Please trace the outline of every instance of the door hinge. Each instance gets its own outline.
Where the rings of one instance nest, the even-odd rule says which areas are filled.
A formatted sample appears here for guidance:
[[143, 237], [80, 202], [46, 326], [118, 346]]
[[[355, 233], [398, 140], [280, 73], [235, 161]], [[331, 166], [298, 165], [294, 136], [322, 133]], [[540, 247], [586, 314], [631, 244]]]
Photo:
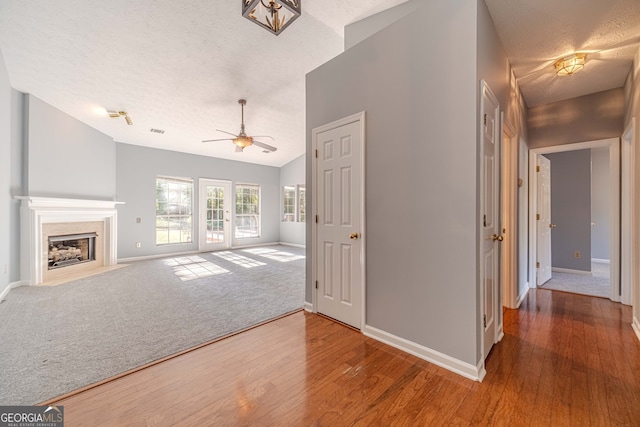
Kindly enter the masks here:
[[487, 214], [483, 215], [483, 226], [486, 227], [487, 225], [486, 219], [486, 215]]
[[315, 157], [318, 158], [318, 151], [316, 148], [315, 153]]
[[540, 172], [540, 166], [538, 166], [540, 165], [536, 166], [536, 172]]
[[487, 324], [487, 320], [486, 315], [487, 314], [483, 315], [483, 320], [484, 328], [486, 328]]
[[540, 214], [536, 214], [536, 220], [540, 220]]
[[318, 281], [315, 281], [315, 288], [318, 289], [319, 283]]
[[536, 262], [536, 268], [540, 268], [540, 262]]
[[315, 215], [315, 223], [318, 223], [319, 221], [318, 215]]
[[483, 119], [485, 127], [487, 123], [487, 115], [485, 112], [484, 117], [484, 119]]

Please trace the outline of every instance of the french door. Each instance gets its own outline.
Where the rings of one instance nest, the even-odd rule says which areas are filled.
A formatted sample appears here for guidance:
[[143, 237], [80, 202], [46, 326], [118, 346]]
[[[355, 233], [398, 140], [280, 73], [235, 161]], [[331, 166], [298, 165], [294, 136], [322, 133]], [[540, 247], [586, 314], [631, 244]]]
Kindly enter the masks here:
[[200, 203], [199, 216], [200, 219], [199, 224], [200, 235], [199, 244], [199, 251], [205, 251], [227, 249], [231, 248], [231, 182], [227, 181], [206, 179], [200, 179], [199, 184], [199, 199]]

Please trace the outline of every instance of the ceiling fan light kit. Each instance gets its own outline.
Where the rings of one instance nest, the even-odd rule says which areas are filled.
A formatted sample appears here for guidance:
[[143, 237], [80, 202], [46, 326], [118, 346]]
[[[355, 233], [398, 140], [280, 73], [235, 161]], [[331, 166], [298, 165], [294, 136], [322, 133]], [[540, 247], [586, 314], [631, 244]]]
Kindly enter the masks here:
[[577, 53], [560, 59], [556, 61], [555, 66], [556, 72], [558, 76], [565, 76], [573, 74], [583, 69], [585, 64], [586, 54], [584, 53]]
[[264, 28], [277, 36], [296, 19], [301, 15], [301, 0], [242, 0], [242, 16]]
[[124, 117], [127, 124], [129, 125], [133, 125], [133, 123], [131, 119], [126, 111], [108, 111], [108, 113], [109, 117], [114, 118]]
[[236, 147], [235, 152], [242, 152], [247, 146], [255, 145], [265, 150], [262, 152], [272, 152], [277, 150], [277, 148], [257, 140], [254, 138], [268, 138], [272, 140], [274, 139], [270, 136], [248, 136], [245, 131], [244, 116], [244, 107], [246, 104], [246, 99], [239, 99], [238, 102], [241, 106], [241, 129], [238, 135], [223, 130], [217, 129], [216, 130], [233, 136], [234, 138], [215, 139], [202, 141], [202, 143], [220, 141], [232, 141]]

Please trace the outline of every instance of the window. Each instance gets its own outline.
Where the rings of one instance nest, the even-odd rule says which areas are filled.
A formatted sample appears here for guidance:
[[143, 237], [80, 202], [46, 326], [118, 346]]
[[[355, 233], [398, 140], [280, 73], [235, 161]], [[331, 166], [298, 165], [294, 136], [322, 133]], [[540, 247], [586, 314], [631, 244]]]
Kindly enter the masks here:
[[248, 184], [236, 184], [236, 207], [235, 230], [235, 238], [253, 238], [260, 237], [260, 186]]
[[303, 185], [298, 185], [298, 221], [302, 222], [306, 222], [306, 187]]
[[283, 191], [283, 222], [292, 222], [296, 221], [296, 187], [292, 186], [284, 186]]
[[304, 185], [298, 185], [294, 186], [283, 186], [283, 213], [282, 222], [306, 222], [306, 190]]
[[156, 245], [187, 243], [192, 242], [192, 206], [193, 180], [189, 178], [157, 177], [156, 182]]

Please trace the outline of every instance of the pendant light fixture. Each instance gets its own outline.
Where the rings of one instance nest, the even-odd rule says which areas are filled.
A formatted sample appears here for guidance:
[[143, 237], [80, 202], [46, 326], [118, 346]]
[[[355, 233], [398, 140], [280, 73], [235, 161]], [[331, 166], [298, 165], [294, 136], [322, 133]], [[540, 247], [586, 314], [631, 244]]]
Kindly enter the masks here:
[[301, 15], [301, 0], [242, 0], [242, 15], [246, 18], [266, 29], [276, 35], [278, 35], [296, 19]]
[[586, 54], [582, 53], [575, 53], [573, 55], [559, 59], [555, 64], [556, 72], [558, 76], [565, 76], [573, 74], [583, 69], [585, 62]]

